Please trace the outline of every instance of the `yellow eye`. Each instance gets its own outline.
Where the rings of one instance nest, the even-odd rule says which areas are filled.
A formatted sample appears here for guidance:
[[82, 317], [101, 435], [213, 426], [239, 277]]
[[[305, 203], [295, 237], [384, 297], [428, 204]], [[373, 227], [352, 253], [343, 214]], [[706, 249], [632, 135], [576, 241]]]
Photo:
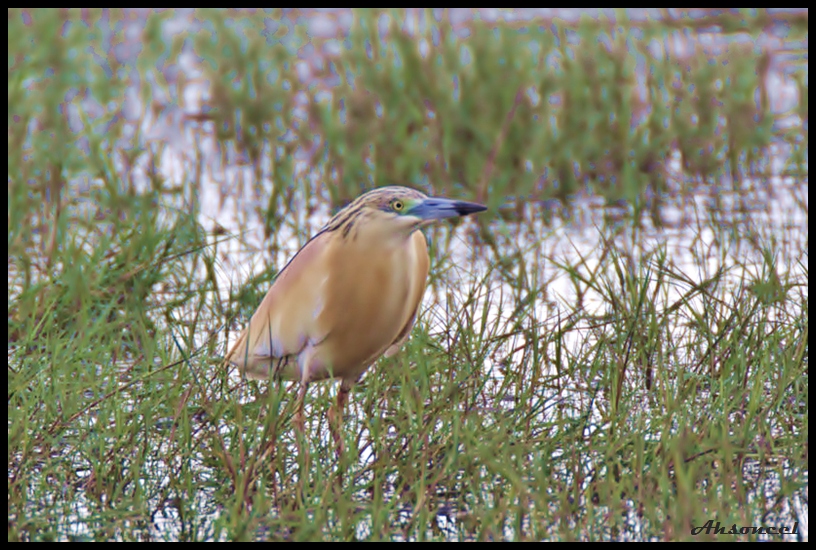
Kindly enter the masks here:
[[399, 212], [403, 211], [405, 207], [405, 204], [400, 200], [396, 200], [392, 201], [391, 206], [394, 211]]

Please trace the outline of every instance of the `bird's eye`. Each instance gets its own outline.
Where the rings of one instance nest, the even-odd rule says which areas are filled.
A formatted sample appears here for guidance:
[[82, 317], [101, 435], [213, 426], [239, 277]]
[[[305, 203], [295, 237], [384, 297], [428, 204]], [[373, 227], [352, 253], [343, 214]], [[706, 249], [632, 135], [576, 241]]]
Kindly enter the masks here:
[[405, 204], [400, 200], [396, 200], [392, 201], [391, 206], [394, 211], [399, 212], [403, 211], [405, 207]]

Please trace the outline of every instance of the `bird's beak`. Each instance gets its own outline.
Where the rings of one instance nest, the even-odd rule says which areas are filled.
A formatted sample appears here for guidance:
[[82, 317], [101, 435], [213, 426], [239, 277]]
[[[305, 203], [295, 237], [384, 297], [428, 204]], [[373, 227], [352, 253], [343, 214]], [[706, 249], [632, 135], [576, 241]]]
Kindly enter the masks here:
[[434, 197], [427, 198], [410, 209], [408, 213], [425, 221], [429, 221], [447, 218], [467, 215], [487, 210], [486, 206], [476, 203]]

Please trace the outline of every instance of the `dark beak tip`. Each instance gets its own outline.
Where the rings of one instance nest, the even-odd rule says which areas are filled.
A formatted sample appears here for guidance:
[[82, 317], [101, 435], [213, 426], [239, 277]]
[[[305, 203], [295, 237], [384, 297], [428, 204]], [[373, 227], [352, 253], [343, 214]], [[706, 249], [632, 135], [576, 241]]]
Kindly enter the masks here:
[[475, 203], [462, 203], [458, 206], [457, 210], [459, 214], [464, 216], [467, 215], [485, 211], [488, 209], [487, 206]]

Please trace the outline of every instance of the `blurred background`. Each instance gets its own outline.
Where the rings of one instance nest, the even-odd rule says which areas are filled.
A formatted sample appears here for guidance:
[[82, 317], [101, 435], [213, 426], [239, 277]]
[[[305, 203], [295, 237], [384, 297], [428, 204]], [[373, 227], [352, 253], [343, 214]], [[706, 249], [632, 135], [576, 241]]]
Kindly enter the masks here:
[[[521, 9], [381, 10], [10, 10], [8, 14], [8, 402], [9, 540], [808, 540], [808, 10], [647, 9], [637, 10]], [[325, 416], [336, 384], [314, 384], [309, 391], [311, 465], [298, 459], [291, 422], [295, 395], [289, 385], [247, 382], [221, 364], [224, 355], [288, 259], [340, 208], [370, 188], [396, 184], [489, 206], [483, 215], [428, 228], [432, 278], [413, 335], [399, 355], [378, 361], [354, 390], [344, 429], [349, 450], [341, 461], [333, 453]], [[694, 531], [711, 520], [723, 527], [786, 527], [796, 533]]]

